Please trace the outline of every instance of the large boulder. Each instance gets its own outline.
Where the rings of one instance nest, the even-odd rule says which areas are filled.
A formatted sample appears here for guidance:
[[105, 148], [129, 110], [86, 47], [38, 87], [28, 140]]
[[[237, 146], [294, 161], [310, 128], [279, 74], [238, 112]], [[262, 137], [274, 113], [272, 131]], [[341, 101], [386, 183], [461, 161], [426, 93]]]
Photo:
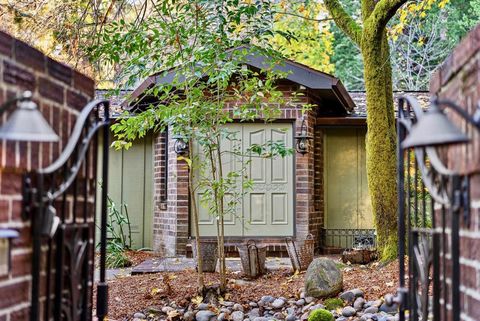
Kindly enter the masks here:
[[343, 282], [343, 274], [334, 261], [326, 258], [317, 258], [312, 261], [307, 270], [305, 277], [305, 287], [306, 295], [318, 298], [323, 298], [337, 295], [342, 290]]

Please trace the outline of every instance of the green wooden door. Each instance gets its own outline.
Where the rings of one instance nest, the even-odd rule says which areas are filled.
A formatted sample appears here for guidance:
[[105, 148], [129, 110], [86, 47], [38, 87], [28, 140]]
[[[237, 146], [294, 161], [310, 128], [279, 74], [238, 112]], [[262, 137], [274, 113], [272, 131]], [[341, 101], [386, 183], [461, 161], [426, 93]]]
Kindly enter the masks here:
[[373, 218], [368, 190], [366, 171], [365, 144], [365, 140], [366, 130], [359, 128], [340, 128], [338, 129], [327, 129], [325, 137], [324, 160], [324, 174], [326, 221], [325, 225], [327, 229], [362, 229], [373, 228]]
[[[153, 169], [152, 136], [148, 135], [143, 138], [138, 140], [133, 143], [132, 147], [127, 150], [118, 150], [110, 149], [109, 158], [109, 194], [119, 210], [122, 204], [126, 204], [131, 225], [132, 237], [132, 247], [136, 249], [141, 248], [152, 248], [153, 218]], [[122, 213], [125, 211], [122, 206]]]
[[[294, 225], [293, 156], [282, 158], [269, 158], [240, 156], [227, 152], [223, 154], [224, 172], [246, 170], [245, 174], [253, 180], [253, 188], [243, 194], [235, 213], [230, 214], [225, 217], [225, 232], [227, 236], [293, 236]], [[233, 134], [234, 139], [223, 139], [222, 144], [222, 151], [240, 150], [244, 155], [252, 144], [262, 144], [268, 141], [283, 141], [287, 147], [292, 147], [293, 134], [291, 124], [260, 124], [228, 124], [228, 131]], [[200, 217], [199, 222], [202, 236], [216, 236], [216, 220], [208, 214], [208, 210], [200, 204], [202, 192], [200, 189], [196, 194]], [[194, 152], [200, 155], [198, 147], [194, 146]], [[190, 233], [194, 235], [193, 226]]]

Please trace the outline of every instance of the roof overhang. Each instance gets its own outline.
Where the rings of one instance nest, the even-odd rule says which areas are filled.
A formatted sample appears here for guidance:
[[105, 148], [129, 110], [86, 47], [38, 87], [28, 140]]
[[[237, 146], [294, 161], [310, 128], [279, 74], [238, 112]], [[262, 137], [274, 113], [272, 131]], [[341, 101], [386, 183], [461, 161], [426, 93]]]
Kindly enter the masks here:
[[[318, 102], [321, 110], [323, 105], [329, 108], [335, 110], [335, 114], [343, 115], [347, 115], [353, 112], [355, 104], [340, 80], [332, 75], [316, 70], [302, 64], [287, 59], [283, 59], [277, 63], [270, 57], [258, 53], [246, 55], [243, 59], [242, 64], [261, 70], [271, 68], [276, 71], [284, 72], [286, 76], [284, 79], [297, 84], [306, 88]], [[152, 102], [152, 97], [147, 97], [144, 93], [155, 85], [172, 83], [177, 76], [177, 81], [182, 81], [182, 77], [177, 75], [177, 69], [173, 69], [150, 76], [144, 80], [132, 93], [128, 100], [121, 105], [128, 108], [134, 102], [138, 103], [139, 101]]]

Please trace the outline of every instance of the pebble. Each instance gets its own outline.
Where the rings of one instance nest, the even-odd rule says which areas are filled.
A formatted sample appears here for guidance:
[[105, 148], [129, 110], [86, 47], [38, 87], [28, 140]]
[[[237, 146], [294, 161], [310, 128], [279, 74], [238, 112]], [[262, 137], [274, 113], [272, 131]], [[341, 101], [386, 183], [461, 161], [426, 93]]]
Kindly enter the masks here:
[[345, 317], [350, 317], [355, 315], [356, 313], [356, 311], [353, 307], [349, 306], [348, 306], [344, 308], [343, 307], [342, 314]]
[[218, 321], [224, 321], [228, 320], [228, 314], [223, 312], [224, 313], [220, 313], [217, 318]]
[[302, 320], [307, 320], [309, 315], [309, 313], [307, 312], [303, 314], [300, 319], [300, 320], [304, 321]]
[[321, 304], [317, 304], [312, 306], [308, 309], [311, 311], [318, 309], [325, 309], [325, 306]]
[[234, 311], [231, 315], [231, 317], [230, 315], [232, 321], [243, 321], [245, 315], [244, 315], [243, 311]]
[[197, 308], [199, 310], [208, 310], [209, 306], [208, 304], [204, 303], [200, 303]]
[[133, 317], [139, 319], [146, 319], [146, 316], [142, 313], [138, 312], [134, 314]]
[[235, 311], [239, 311], [244, 312], [244, 309], [242, 305], [237, 303], [233, 305], [233, 310]]
[[132, 321], [142, 321], [145, 319], [133, 318]]
[[357, 311], [363, 310], [362, 309], [363, 307], [366, 301], [364, 301], [366, 300], [362, 298], [364, 297], [359, 297], [354, 301], [353, 306]]
[[253, 308], [259, 307], [258, 306], [258, 304], [256, 302], [252, 301], [250, 303], [249, 301], [249, 306]]
[[375, 306], [371, 306], [367, 308], [364, 311], [364, 313], [371, 313], [373, 314], [378, 312], [378, 308]]
[[260, 316], [260, 312], [259, 308], [255, 308], [251, 310], [248, 314], [248, 315], [250, 319], [255, 319], [253, 318], [258, 317]]
[[313, 302], [315, 299], [315, 298], [310, 296], [305, 298], [305, 302], [308, 304]]
[[301, 306], [305, 305], [306, 302], [305, 299], [300, 299], [295, 302], [295, 303], [297, 306]]
[[345, 321], [349, 320], [345, 317], [341, 316], [342, 317], [339, 317], [335, 320], [338, 321]]
[[281, 320], [285, 319], [285, 318], [284, 314], [280, 312], [276, 312], [273, 316], [274, 319], [277, 320]]
[[351, 291], [345, 291], [339, 295], [340, 299], [341, 299], [346, 302], [350, 303], [354, 302], [355, 298], [355, 296], [353, 292]]
[[388, 305], [384, 303], [380, 306], [379, 310], [390, 314], [394, 314], [398, 312], [398, 305], [396, 304], [391, 305], [393, 306], [388, 306]]
[[221, 304], [226, 307], [232, 307], [236, 304], [234, 302], [228, 301], [223, 301]]
[[169, 306], [166, 306], [162, 308], [161, 311], [166, 314], [167, 314], [174, 310], [173, 308]]
[[296, 321], [297, 318], [296, 317], [294, 314], [290, 314], [286, 317], [285, 321]]
[[183, 320], [186, 321], [193, 321], [195, 317], [195, 316], [194, 312], [189, 310], [190, 311], [186, 311], [183, 316]]
[[196, 321], [209, 321], [215, 317], [216, 317], [216, 314], [214, 312], [207, 310], [200, 310], [202, 311], [198, 311], [195, 316]]
[[280, 298], [279, 299], [275, 299], [272, 304], [272, 307], [276, 309], [282, 308], [285, 304], [285, 300], [284, 300]]
[[274, 297], [270, 296], [263, 296], [260, 301], [262, 301], [266, 303], [270, 303], [274, 301], [275, 299]]
[[252, 320], [255, 321], [268, 321], [268, 319], [264, 317], [256, 317]]

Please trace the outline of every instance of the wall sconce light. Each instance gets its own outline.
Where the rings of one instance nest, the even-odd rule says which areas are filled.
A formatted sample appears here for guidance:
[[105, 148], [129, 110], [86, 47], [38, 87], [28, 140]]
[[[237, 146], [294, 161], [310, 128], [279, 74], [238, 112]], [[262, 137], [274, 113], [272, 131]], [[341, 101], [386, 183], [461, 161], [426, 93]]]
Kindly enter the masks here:
[[11, 266], [12, 262], [11, 257], [12, 239], [19, 237], [19, 233], [15, 230], [9, 229], [0, 229], [0, 276], [4, 276], [8, 274], [11, 270]]
[[309, 136], [307, 132], [306, 120], [305, 117], [302, 117], [302, 122], [300, 130], [300, 132], [296, 137], [295, 135], [296, 143], [296, 151], [302, 155], [307, 153], [309, 144], [308, 141], [314, 138], [310, 136]]
[[174, 141], [174, 150], [176, 154], [180, 155], [184, 155], [188, 153], [189, 149], [189, 144], [185, 137], [181, 135], [173, 135], [172, 138]]

